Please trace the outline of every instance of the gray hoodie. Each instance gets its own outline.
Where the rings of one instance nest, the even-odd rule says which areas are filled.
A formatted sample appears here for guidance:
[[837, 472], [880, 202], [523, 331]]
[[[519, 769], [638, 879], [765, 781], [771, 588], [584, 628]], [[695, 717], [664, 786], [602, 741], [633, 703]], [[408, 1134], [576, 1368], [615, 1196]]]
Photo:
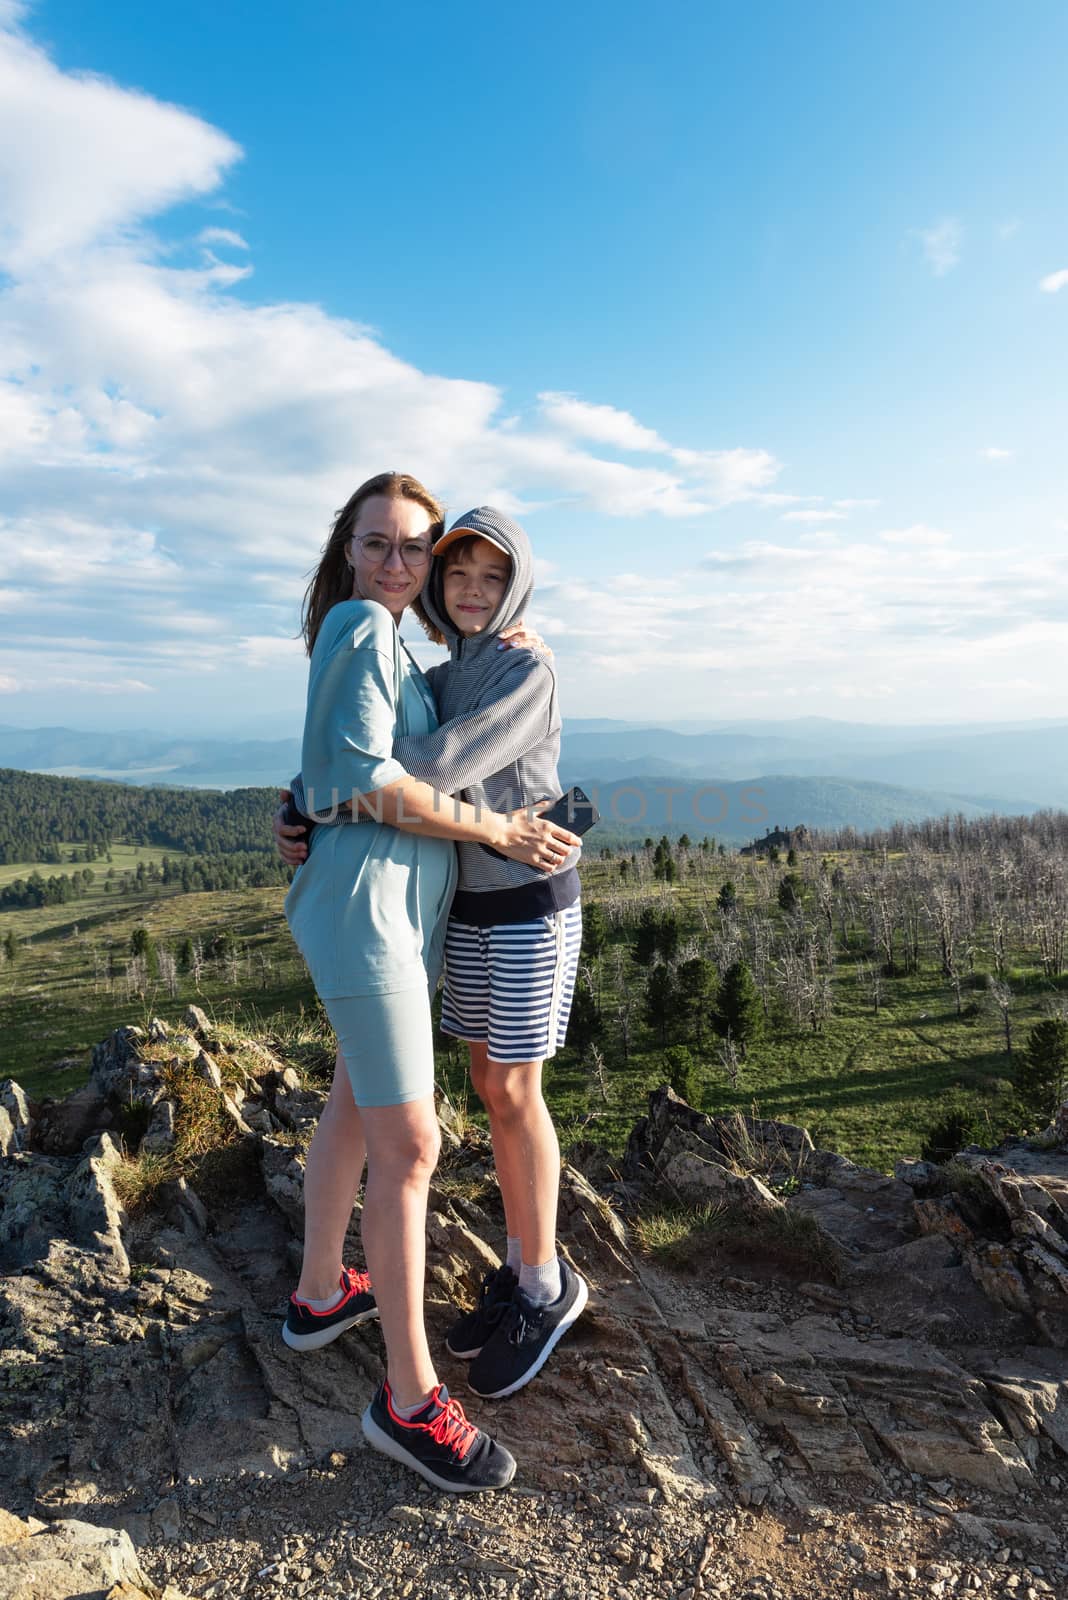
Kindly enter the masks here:
[[[422, 600], [429, 618], [442, 633], [449, 647], [449, 660], [428, 670], [441, 723], [435, 734], [397, 738], [393, 753], [409, 773], [473, 804], [503, 812], [543, 799], [555, 800], [562, 794], [557, 771], [561, 725], [554, 668], [546, 658], [528, 649], [498, 650], [498, 633], [521, 617], [528, 608], [534, 588], [533, 559], [527, 534], [510, 518], [492, 507], [481, 507], [454, 521], [451, 531], [462, 528], [489, 538], [511, 557], [512, 576], [497, 612], [480, 635], [463, 639], [449, 618], [443, 604], [444, 561], [435, 558]], [[478, 845], [459, 844], [460, 889], [483, 893], [513, 888], [545, 877], [538, 869], [492, 855]], [[560, 866], [558, 873], [575, 866], [580, 853], [576, 848]]]

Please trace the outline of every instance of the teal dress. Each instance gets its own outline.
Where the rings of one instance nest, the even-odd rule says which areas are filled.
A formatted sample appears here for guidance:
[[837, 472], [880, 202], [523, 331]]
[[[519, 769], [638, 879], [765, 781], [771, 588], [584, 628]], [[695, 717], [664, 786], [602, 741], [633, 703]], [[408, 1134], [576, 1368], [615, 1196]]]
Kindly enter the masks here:
[[[415, 1097], [412, 1057], [425, 1032], [418, 1077], [421, 1093], [432, 1090], [433, 1070], [428, 997], [440, 974], [448, 910], [456, 881], [455, 849], [452, 842], [372, 822], [315, 830], [307, 862], [298, 868], [285, 902], [286, 918], [333, 1024], [360, 1104], [388, 1104]], [[324, 620], [312, 652], [302, 753], [302, 768], [308, 811], [321, 812], [409, 776], [391, 754], [395, 737], [433, 733], [439, 724], [430, 686], [402, 644], [391, 615], [375, 602], [352, 600], [333, 606]], [[394, 1063], [398, 1083], [377, 1081], [392, 1069], [381, 1054], [402, 1054], [406, 1060]]]

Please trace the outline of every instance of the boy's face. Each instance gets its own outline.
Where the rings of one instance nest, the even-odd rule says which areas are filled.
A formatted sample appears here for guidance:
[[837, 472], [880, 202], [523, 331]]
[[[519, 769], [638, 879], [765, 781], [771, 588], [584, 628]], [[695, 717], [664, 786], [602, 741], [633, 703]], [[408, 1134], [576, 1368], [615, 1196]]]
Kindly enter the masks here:
[[443, 601], [447, 616], [463, 637], [471, 637], [483, 631], [499, 609], [511, 577], [512, 564], [509, 558], [488, 540], [477, 538], [466, 552], [455, 559], [446, 551], [443, 581]]

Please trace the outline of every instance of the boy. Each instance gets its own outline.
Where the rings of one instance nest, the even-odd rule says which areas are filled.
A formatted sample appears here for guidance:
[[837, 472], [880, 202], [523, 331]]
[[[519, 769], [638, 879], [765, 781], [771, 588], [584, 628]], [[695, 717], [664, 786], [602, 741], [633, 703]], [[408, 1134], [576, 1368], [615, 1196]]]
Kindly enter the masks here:
[[[503, 1398], [529, 1382], [587, 1303], [587, 1284], [556, 1254], [555, 1233], [560, 1164], [558, 1140], [541, 1092], [542, 1062], [564, 1042], [582, 936], [576, 849], [551, 876], [471, 844], [458, 847], [460, 875], [446, 934], [442, 1030], [469, 1043], [472, 1083], [487, 1109], [507, 1228], [506, 1260], [484, 1279], [476, 1308], [459, 1316], [446, 1337], [451, 1354], [471, 1361], [469, 1387], [484, 1398]], [[503, 649], [498, 636], [528, 608], [533, 589], [533, 559], [527, 535], [511, 518], [491, 507], [479, 507], [458, 519], [434, 547], [435, 561], [421, 602], [450, 649], [448, 661], [428, 670], [441, 723], [433, 735], [396, 739], [393, 753], [409, 773], [475, 805], [507, 812], [560, 794], [557, 769], [561, 723], [553, 668], [543, 657], [528, 649]]]

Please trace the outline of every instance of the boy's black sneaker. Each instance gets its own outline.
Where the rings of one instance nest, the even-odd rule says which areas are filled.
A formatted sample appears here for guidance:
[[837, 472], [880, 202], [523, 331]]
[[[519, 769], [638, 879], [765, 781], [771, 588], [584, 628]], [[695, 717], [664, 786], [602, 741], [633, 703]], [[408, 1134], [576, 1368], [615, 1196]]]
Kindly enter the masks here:
[[483, 1278], [476, 1308], [460, 1315], [446, 1334], [446, 1347], [453, 1356], [463, 1360], [471, 1360], [478, 1356], [484, 1346], [499, 1325], [509, 1306], [519, 1278], [506, 1263], [488, 1272]]
[[413, 1469], [433, 1485], [446, 1492], [466, 1493], [503, 1488], [513, 1479], [517, 1464], [510, 1453], [466, 1418], [459, 1402], [449, 1397], [447, 1387], [438, 1384], [426, 1404], [408, 1421], [395, 1414], [388, 1382], [382, 1385], [362, 1416], [362, 1431], [372, 1447]]
[[516, 1392], [537, 1374], [560, 1339], [585, 1308], [588, 1298], [588, 1287], [584, 1279], [561, 1258], [562, 1292], [554, 1302], [537, 1304], [517, 1287], [505, 1315], [471, 1367], [468, 1380], [472, 1392], [484, 1398], [503, 1398]]
[[379, 1315], [368, 1273], [343, 1267], [340, 1279], [342, 1295], [339, 1301], [327, 1311], [319, 1312], [297, 1298], [295, 1293], [291, 1296], [282, 1335], [285, 1342], [293, 1349], [307, 1351], [321, 1348], [352, 1327]]

